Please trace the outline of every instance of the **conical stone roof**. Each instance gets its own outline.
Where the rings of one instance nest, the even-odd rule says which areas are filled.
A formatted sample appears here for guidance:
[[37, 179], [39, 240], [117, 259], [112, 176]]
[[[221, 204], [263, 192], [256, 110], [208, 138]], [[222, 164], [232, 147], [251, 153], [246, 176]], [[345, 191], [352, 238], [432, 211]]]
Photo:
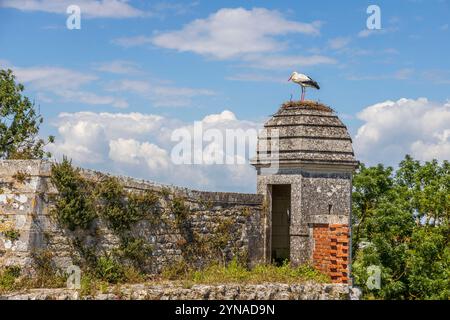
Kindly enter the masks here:
[[302, 167], [307, 165], [340, 167], [353, 170], [357, 166], [358, 162], [355, 158], [352, 146], [352, 141], [346, 127], [331, 108], [317, 102], [308, 101], [302, 102], [290, 102], [283, 104], [280, 108], [266, 123], [258, 139], [257, 154], [252, 163], [256, 168], [270, 165], [273, 161], [278, 161], [280, 167]]

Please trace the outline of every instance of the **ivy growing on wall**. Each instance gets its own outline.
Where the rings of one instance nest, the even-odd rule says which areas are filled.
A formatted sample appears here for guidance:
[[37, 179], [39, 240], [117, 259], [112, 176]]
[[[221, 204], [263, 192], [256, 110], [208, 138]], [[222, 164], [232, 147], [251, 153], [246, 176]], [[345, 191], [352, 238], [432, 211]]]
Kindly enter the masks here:
[[63, 162], [52, 165], [51, 177], [51, 181], [57, 189], [59, 193], [54, 209], [52, 213], [60, 224], [72, 231], [78, 228], [87, 229], [96, 217], [95, 205], [91, 195], [93, 186], [84, 179], [82, 177], [78, 169], [75, 169], [67, 158], [63, 158]]
[[72, 231], [82, 232], [91, 229], [97, 230], [98, 226], [94, 222], [100, 218], [104, 220], [108, 226], [118, 237], [120, 241], [119, 247], [110, 253], [105, 253], [98, 257], [93, 247], [86, 245], [80, 237], [75, 236], [72, 244], [94, 275], [102, 278], [109, 282], [118, 282], [125, 272], [123, 267], [127, 261], [135, 268], [140, 269], [147, 264], [152, 252], [152, 246], [143, 239], [135, 236], [132, 231], [133, 224], [145, 219], [152, 223], [156, 223], [158, 218], [156, 213], [159, 199], [156, 194], [148, 190], [141, 192], [132, 192], [125, 190], [121, 182], [116, 177], [102, 176], [99, 181], [94, 182], [83, 177], [78, 169], [74, 168], [69, 160], [64, 158], [62, 162], [52, 165], [51, 181], [58, 191], [55, 207], [52, 212], [61, 226]]
[[[224, 263], [232, 256], [245, 263], [247, 253], [242, 251], [232, 240], [239, 238], [240, 230], [231, 217], [218, 216], [211, 221], [211, 230], [204, 233], [194, 226], [192, 212], [186, 198], [174, 193], [168, 188], [163, 188], [159, 193], [149, 190], [129, 190], [118, 178], [100, 174], [86, 179], [79, 169], [74, 168], [68, 159], [64, 158], [62, 162], [52, 164], [51, 181], [58, 191], [52, 212], [61, 226], [73, 232], [72, 245], [78, 254], [74, 258], [80, 257], [81, 261], [76, 261], [82, 268], [84, 263], [91, 277], [102, 279], [110, 283], [120, 282], [126, 275], [129, 268], [146, 272], [154, 259], [152, 245], [139, 233], [137, 224], [145, 222], [152, 226], [168, 225], [179, 231], [180, 239], [175, 243], [181, 251], [185, 263], [191, 268], [204, 268], [212, 261]], [[117, 237], [120, 243], [115, 249], [99, 253], [96, 241], [86, 242], [82, 232], [88, 232], [94, 239], [104, 231], [99, 227], [105, 224]], [[201, 210], [212, 210], [213, 203], [209, 199], [203, 203], [200, 199]], [[248, 217], [251, 213], [248, 208], [243, 208], [242, 217]], [[163, 216], [162, 208], [166, 208], [167, 215]], [[165, 204], [161, 205], [162, 200]]]
[[116, 177], [107, 177], [99, 183], [94, 195], [98, 200], [99, 204], [99, 213], [109, 224], [111, 228], [117, 232], [122, 234], [124, 231], [129, 230], [132, 225], [142, 219], [151, 219], [152, 215], [155, 211], [155, 207], [158, 202], [158, 197], [152, 192], [147, 190], [142, 193], [133, 193], [125, 191], [123, 186]]

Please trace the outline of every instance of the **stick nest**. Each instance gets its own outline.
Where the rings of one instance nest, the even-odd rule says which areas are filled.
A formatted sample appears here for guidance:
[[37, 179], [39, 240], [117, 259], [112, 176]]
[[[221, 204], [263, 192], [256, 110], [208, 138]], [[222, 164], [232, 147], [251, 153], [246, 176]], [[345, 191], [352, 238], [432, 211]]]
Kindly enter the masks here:
[[303, 101], [290, 101], [283, 103], [282, 107], [285, 108], [293, 108], [310, 109], [320, 111], [330, 112], [331, 113], [335, 111], [330, 107], [324, 104], [317, 101], [307, 100]]

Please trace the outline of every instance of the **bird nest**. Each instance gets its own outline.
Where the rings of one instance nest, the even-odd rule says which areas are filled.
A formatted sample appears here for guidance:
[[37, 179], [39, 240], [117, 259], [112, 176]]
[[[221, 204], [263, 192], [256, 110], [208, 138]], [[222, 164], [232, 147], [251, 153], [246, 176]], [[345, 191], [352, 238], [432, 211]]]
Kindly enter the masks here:
[[293, 107], [297, 108], [314, 110], [321, 111], [330, 112], [334, 112], [334, 110], [330, 107], [324, 104], [317, 101], [306, 100], [302, 101], [291, 101], [293, 100], [283, 103], [282, 107], [285, 108], [293, 108]]

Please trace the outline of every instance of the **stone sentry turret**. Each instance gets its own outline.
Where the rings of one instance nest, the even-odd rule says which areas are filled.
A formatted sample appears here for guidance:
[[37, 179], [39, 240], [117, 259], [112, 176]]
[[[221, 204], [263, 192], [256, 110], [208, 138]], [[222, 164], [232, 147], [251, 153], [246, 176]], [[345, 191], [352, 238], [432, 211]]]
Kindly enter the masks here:
[[330, 275], [333, 282], [349, 283], [351, 254], [350, 233], [352, 174], [358, 164], [352, 148], [352, 141], [346, 127], [331, 108], [317, 102], [308, 101], [296, 102], [291, 101], [282, 105], [280, 109], [265, 123], [263, 130], [259, 137], [256, 157], [251, 160], [257, 171], [257, 193], [264, 195], [267, 212], [264, 236], [264, 258], [265, 262], [290, 260], [293, 264], [311, 263], [320, 270]]

